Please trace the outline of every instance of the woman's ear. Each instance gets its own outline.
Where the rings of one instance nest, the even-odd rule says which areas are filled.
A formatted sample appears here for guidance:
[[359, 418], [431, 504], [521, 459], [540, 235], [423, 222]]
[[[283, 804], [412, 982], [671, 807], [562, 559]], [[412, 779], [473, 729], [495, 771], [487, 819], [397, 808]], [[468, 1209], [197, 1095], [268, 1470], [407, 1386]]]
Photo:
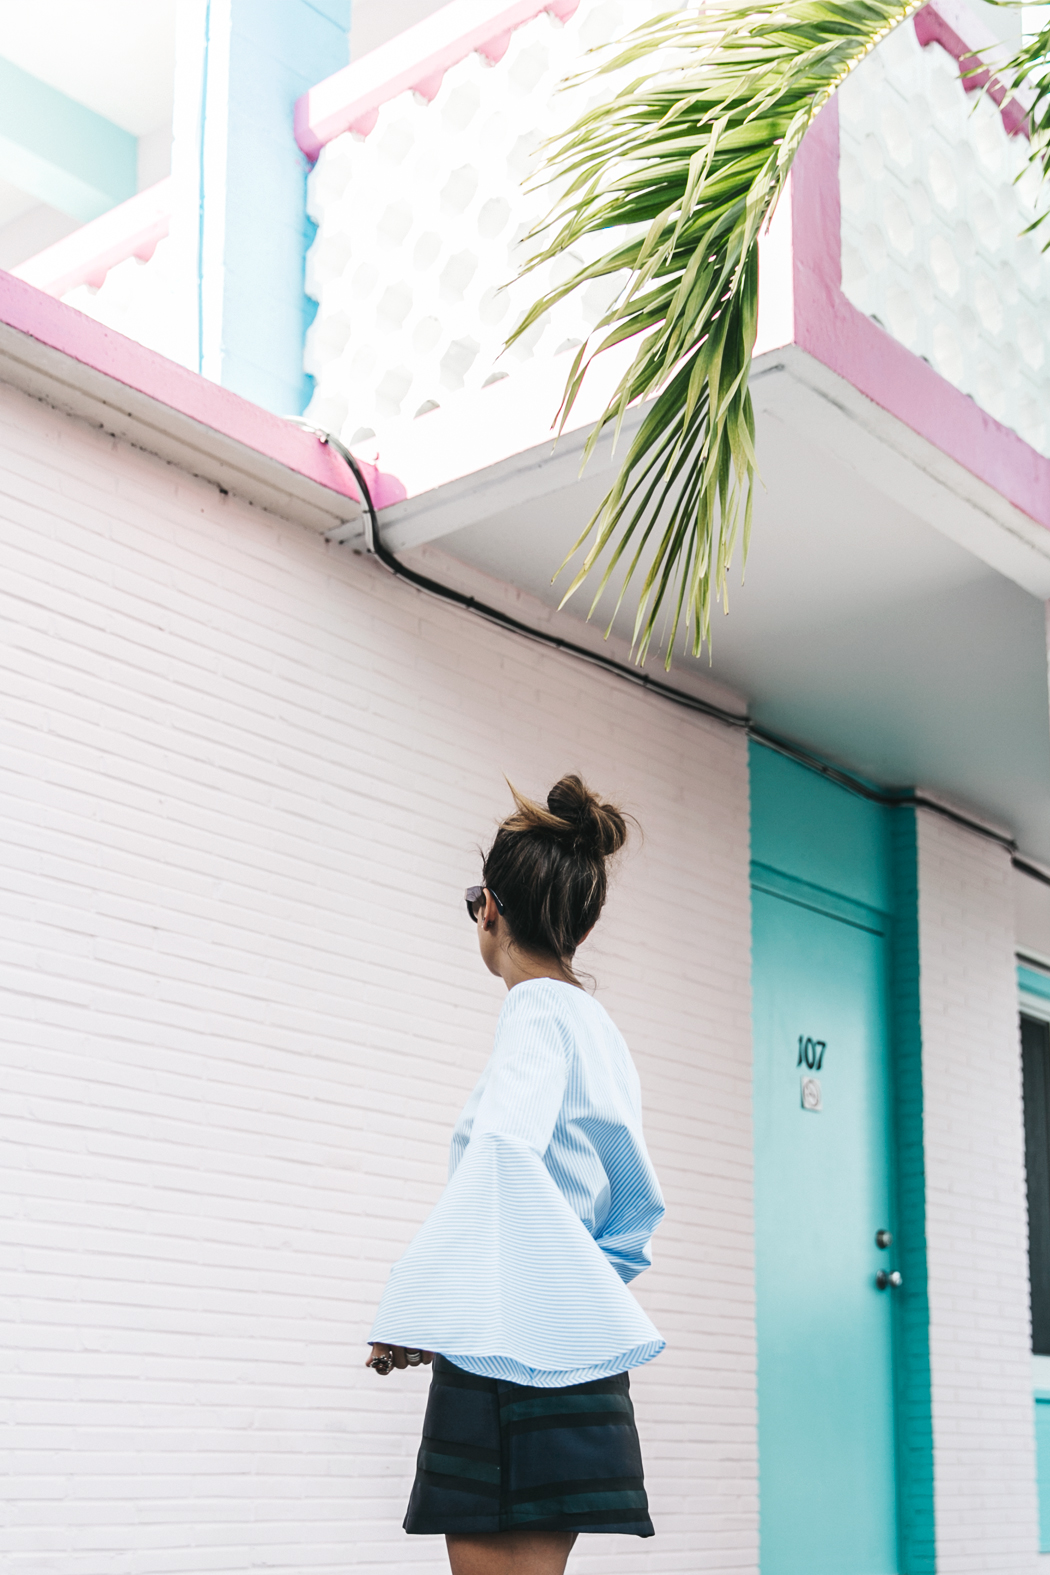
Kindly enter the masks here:
[[486, 904], [481, 916], [481, 923], [485, 930], [493, 930], [500, 915], [492, 892], [486, 888]]

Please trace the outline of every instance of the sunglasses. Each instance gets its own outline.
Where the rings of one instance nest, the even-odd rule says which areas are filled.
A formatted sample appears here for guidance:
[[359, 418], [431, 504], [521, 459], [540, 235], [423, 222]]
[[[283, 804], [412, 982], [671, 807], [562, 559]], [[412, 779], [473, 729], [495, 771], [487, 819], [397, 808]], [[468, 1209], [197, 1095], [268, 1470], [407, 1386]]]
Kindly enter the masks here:
[[465, 893], [466, 908], [471, 921], [476, 924], [480, 912], [484, 905], [486, 890], [492, 895], [499, 913], [504, 914], [504, 905], [496, 893], [482, 885], [468, 887]]

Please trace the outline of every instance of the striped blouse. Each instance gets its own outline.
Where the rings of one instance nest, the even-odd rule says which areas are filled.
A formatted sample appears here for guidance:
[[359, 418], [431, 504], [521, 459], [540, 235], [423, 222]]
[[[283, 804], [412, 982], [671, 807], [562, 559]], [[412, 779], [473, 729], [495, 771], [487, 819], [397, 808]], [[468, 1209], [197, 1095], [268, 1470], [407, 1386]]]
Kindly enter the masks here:
[[544, 1388], [589, 1381], [642, 1365], [659, 1354], [665, 1343], [625, 1285], [650, 1264], [649, 1240], [665, 1209], [642, 1133], [639, 1080], [626, 1043], [602, 1006], [578, 988], [557, 980], [536, 979], [513, 986], [499, 1016], [493, 1053], [464, 1110], [452, 1138], [448, 1185], [435, 1208], [391, 1274], [369, 1339], [439, 1352], [468, 1372]]

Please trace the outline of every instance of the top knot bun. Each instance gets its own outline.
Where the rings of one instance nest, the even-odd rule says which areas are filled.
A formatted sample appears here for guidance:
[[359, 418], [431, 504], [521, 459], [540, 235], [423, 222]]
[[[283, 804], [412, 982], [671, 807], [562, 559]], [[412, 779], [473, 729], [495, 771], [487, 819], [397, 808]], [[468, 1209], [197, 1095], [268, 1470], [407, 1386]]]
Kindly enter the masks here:
[[605, 859], [618, 851], [626, 842], [627, 830], [624, 815], [614, 806], [603, 802], [574, 774], [565, 776], [551, 788], [547, 798], [548, 810], [572, 828], [574, 843], [580, 851]]
[[508, 831], [545, 832], [571, 847], [573, 852], [592, 859], [605, 859], [620, 850], [626, 841], [627, 828], [624, 816], [614, 805], [602, 802], [576, 774], [569, 774], [560, 779], [548, 793], [546, 808], [524, 797], [510, 784], [517, 811], [503, 823]]

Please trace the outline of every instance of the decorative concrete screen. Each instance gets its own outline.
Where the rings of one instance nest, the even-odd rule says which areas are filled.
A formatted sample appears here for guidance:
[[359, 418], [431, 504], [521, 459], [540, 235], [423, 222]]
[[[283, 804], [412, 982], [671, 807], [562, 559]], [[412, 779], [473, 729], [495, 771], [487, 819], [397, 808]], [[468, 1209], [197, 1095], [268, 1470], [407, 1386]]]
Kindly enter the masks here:
[[458, 391], [514, 374], [522, 363], [575, 348], [605, 311], [614, 289], [601, 281], [561, 305], [503, 357], [500, 353], [508, 331], [551, 277], [549, 270], [509, 287], [527, 250], [524, 238], [548, 208], [550, 192], [524, 192], [520, 182], [541, 168], [543, 140], [601, 95], [558, 91], [561, 80], [581, 68], [587, 50], [617, 36], [629, 26], [670, 9], [665, 0], [583, 0], [564, 23], [542, 11], [499, 41], [505, 52], [493, 63], [476, 50], [446, 70], [433, 98], [405, 90], [382, 104], [367, 136], [346, 131], [322, 148], [309, 182], [308, 207], [319, 230], [307, 261], [307, 293], [318, 301], [318, 314], [307, 336], [305, 367], [317, 381], [307, 417], [350, 441], [398, 417], [412, 417], [448, 402]]
[[181, 360], [176, 318], [173, 308], [177, 287], [172, 268], [171, 241], [167, 237], [159, 242], [152, 256], [144, 261], [132, 256], [109, 268], [98, 287], [84, 281], [60, 297], [69, 305], [137, 342], [175, 360]]
[[1010, 136], [995, 105], [985, 95], [964, 92], [956, 59], [934, 43], [922, 48], [911, 24], [893, 33], [841, 89], [839, 106], [843, 289], [848, 298], [998, 421], [1011, 428], [1041, 454], [1050, 455], [1050, 260], [1039, 248], [1050, 232], [1022, 236], [1034, 217], [1038, 184], [1024, 171], [1028, 146], [1023, 136]]
[[179, 359], [178, 327], [172, 243], [169, 237], [172, 197], [169, 177], [92, 221], [12, 271], [16, 275], [129, 338], [174, 359]]

